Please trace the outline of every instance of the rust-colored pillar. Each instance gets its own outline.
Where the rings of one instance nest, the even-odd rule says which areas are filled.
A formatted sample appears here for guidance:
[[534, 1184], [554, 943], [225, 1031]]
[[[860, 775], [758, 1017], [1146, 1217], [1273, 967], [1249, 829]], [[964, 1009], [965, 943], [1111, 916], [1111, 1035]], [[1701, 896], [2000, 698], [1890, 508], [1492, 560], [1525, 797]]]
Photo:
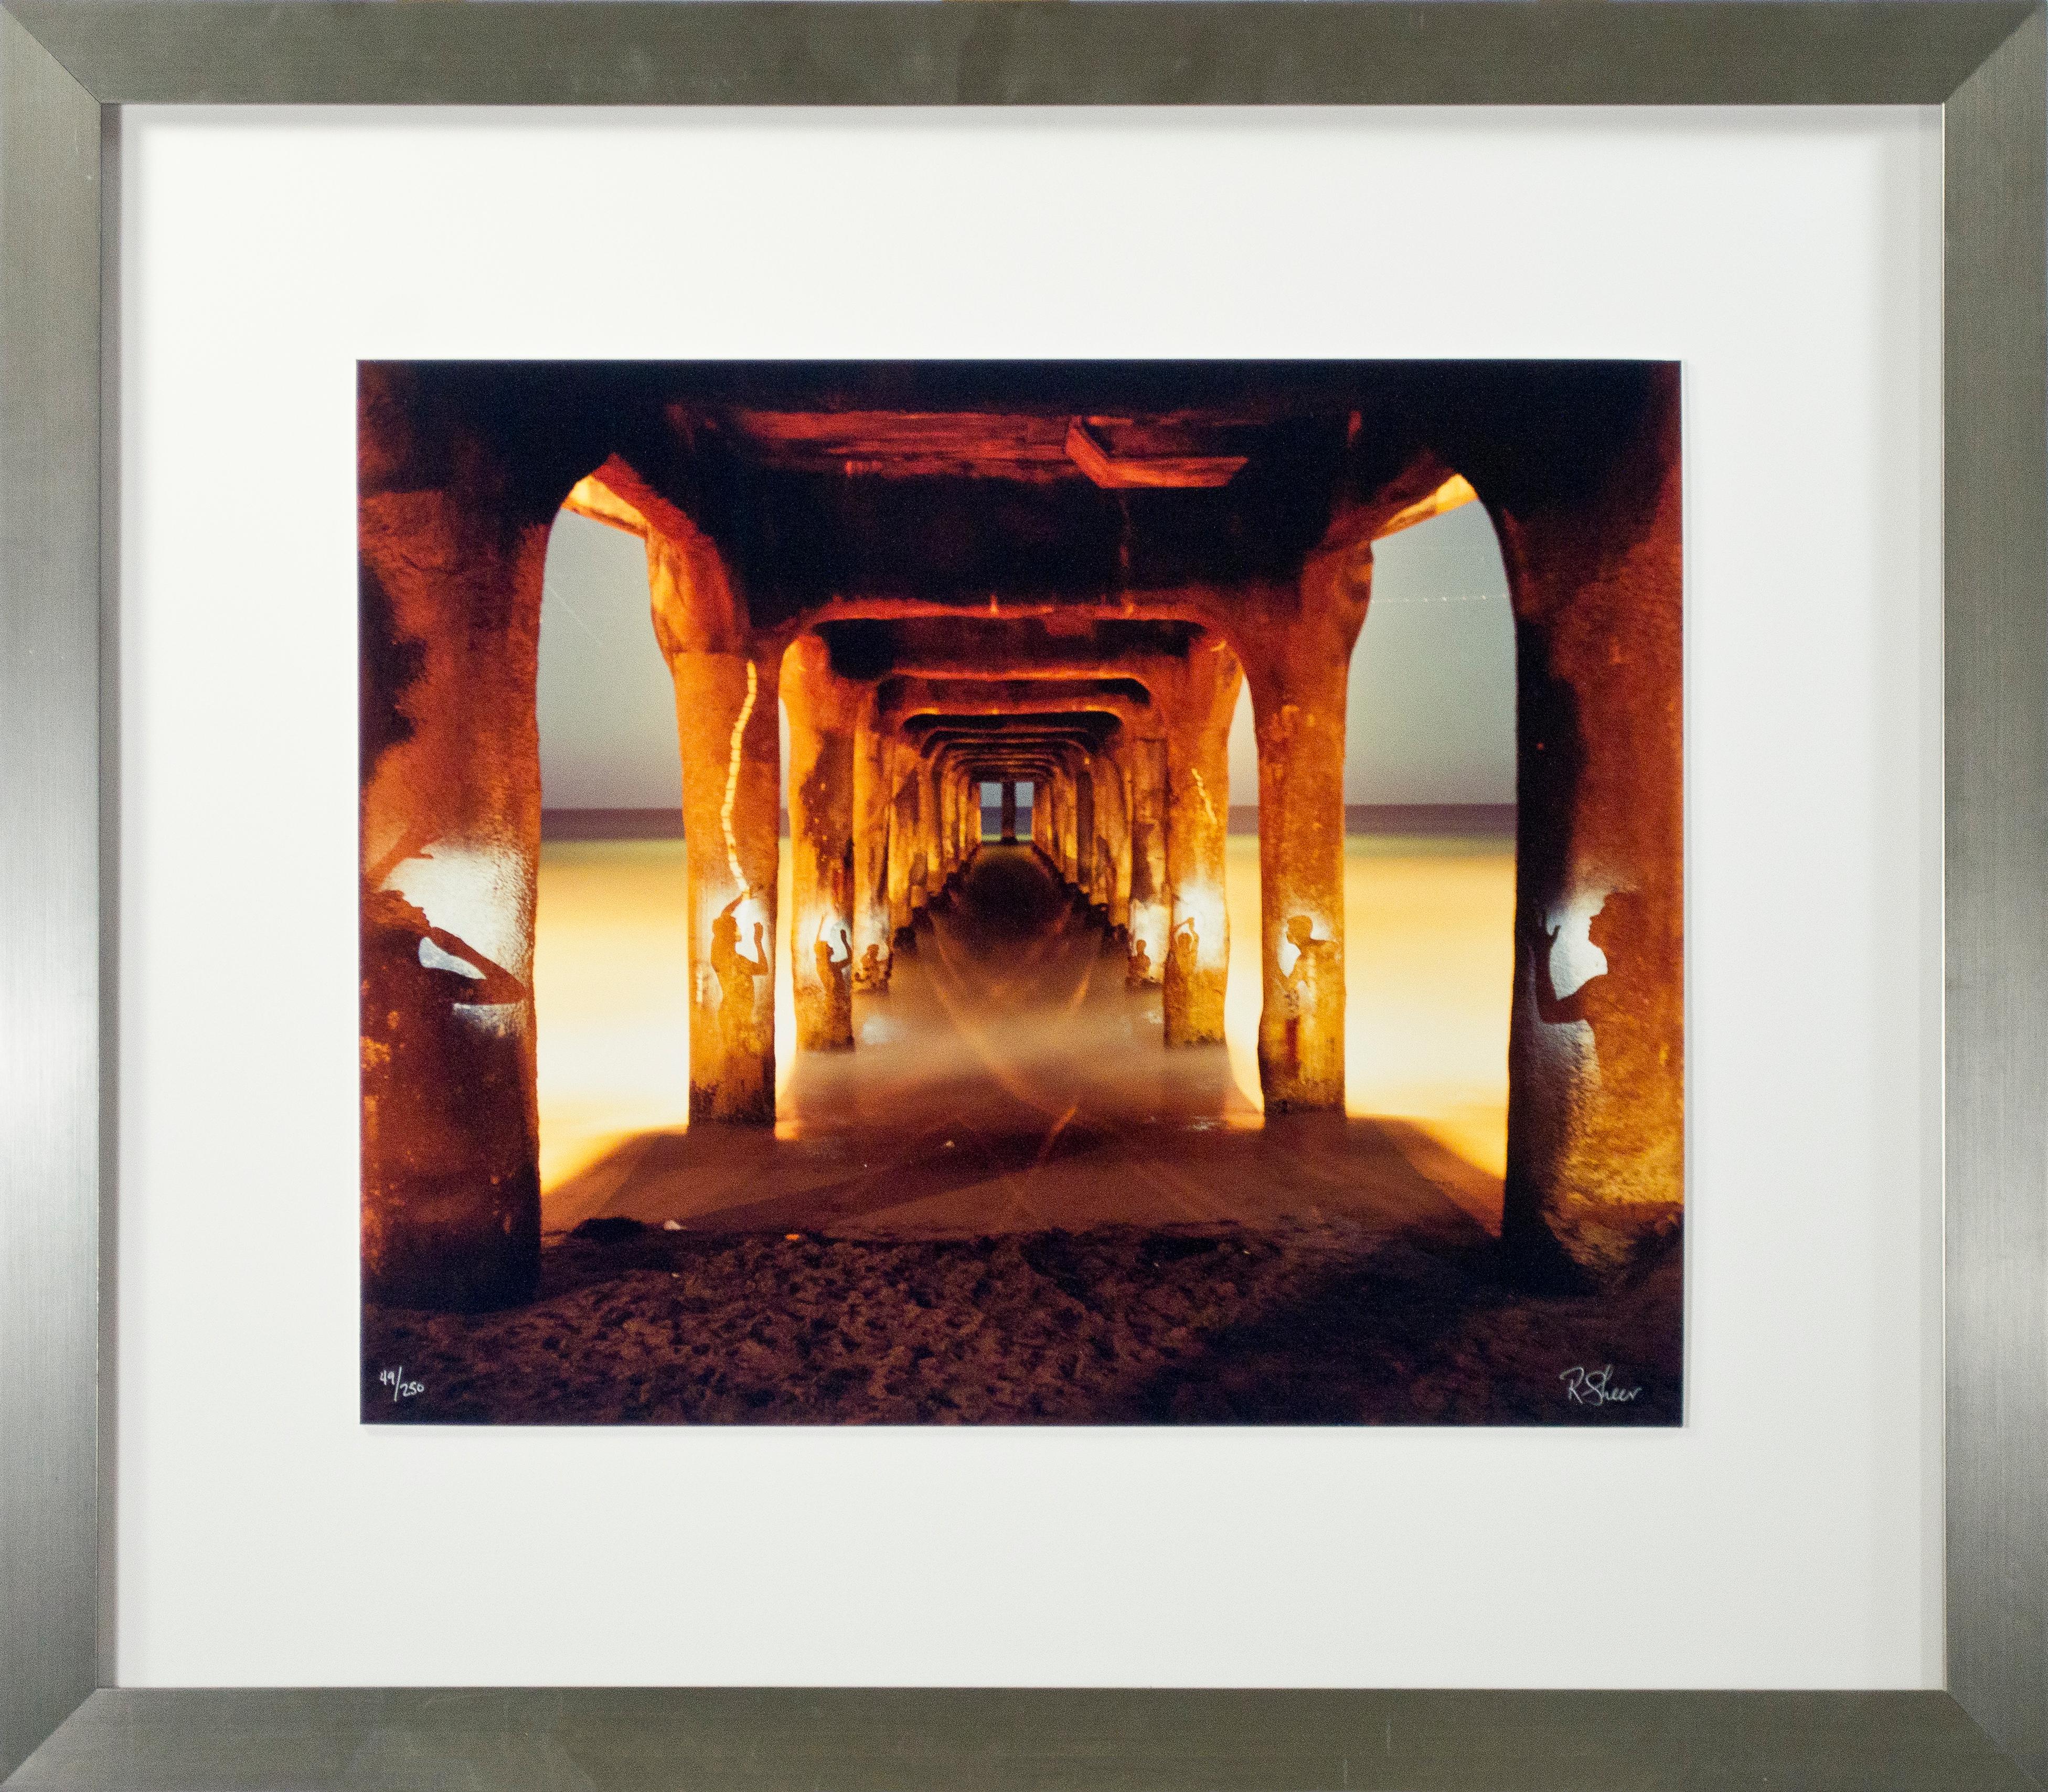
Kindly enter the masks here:
[[1362, 545], [1310, 564], [1297, 594], [1279, 599], [1247, 636], [1245, 674], [1252, 696], [1259, 754], [1263, 998], [1257, 1054], [1267, 1114], [1344, 1107], [1344, 790], [1347, 686], [1350, 653], [1365, 613], [1371, 568], [1369, 545]]
[[1000, 786], [1000, 840], [1003, 844], [1014, 844], [1017, 838], [1018, 810], [1017, 787], [1014, 781], [1005, 780]]
[[445, 424], [402, 378], [366, 367], [359, 394], [361, 741], [360, 1059], [362, 1069], [362, 1273], [367, 1298], [441, 1309], [491, 1309], [529, 1298], [538, 1278], [540, 1203], [531, 960], [541, 809], [535, 689], [542, 574], [553, 514], [521, 514], [506, 507], [506, 464], [479, 436], [462, 435], [456, 452], [434, 432]]
[[775, 1095], [774, 989], [780, 774], [778, 714], [780, 643], [742, 651], [685, 650], [670, 656], [682, 758], [686, 867], [692, 995], [690, 1030], [691, 1119], [773, 1125]]
[[1164, 984], [1164, 1033], [1167, 1045], [1220, 1042], [1224, 1038], [1224, 1007], [1228, 956], [1225, 876], [1229, 797], [1228, 737], [1242, 677], [1238, 661], [1221, 638], [1206, 634], [1192, 646], [1168, 716], [1167, 870], [1172, 907]]
[[1079, 778], [1072, 760], [1077, 756], [1070, 753], [1057, 779], [1059, 848], [1061, 873], [1067, 882], [1078, 888], [1080, 872], [1078, 828]]
[[1495, 520], [1515, 609], [1518, 668], [1518, 820], [1515, 984], [1509, 1050], [1510, 1093], [1503, 1235], [1531, 1271], [1562, 1250], [1580, 1268], [1600, 1271], [1626, 1262], [1641, 1242], [1677, 1226], [1683, 1197], [1684, 1006], [1681, 692], [1681, 503], [1678, 370], [1660, 365], [1630, 372], [1640, 390], [1610, 409], [1602, 440], [1563, 442], [1544, 457], [1545, 478], [1525, 495], [1507, 469], [1496, 491], [1476, 478]]
[[933, 768], [934, 785], [938, 796], [938, 847], [940, 862], [939, 890], [944, 890], [958, 867], [960, 836], [960, 793], [956, 769], [942, 759]]
[[1100, 893], [1111, 935], [1120, 944], [1127, 937], [1131, 879], [1131, 843], [1127, 785], [1122, 742], [1097, 760], [1096, 793]]
[[789, 779], [791, 854], [790, 969], [797, 1046], [806, 1050], [852, 1047], [854, 760], [860, 689], [834, 674], [824, 641], [809, 633], [790, 644], [783, 661], [782, 690], [789, 717], [791, 759]]
[[1085, 900], [1088, 894], [1086, 844], [1083, 832], [1083, 785], [1088, 775], [1084, 770], [1077, 769], [1070, 774], [1067, 788], [1068, 797], [1065, 838], [1069, 867], [1069, 874], [1077, 896]]
[[888, 984], [892, 928], [890, 918], [889, 863], [890, 786], [888, 782], [886, 742], [875, 727], [872, 693], [865, 699], [855, 735], [853, 784], [855, 876], [853, 985], [857, 991], [874, 993], [886, 991]]
[[968, 806], [964, 776], [956, 766], [948, 766], [946, 774], [947, 801], [946, 813], [947, 863], [948, 878], [956, 875], [964, 862], [966, 850], [966, 816]]
[[937, 882], [934, 844], [936, 800], [929, 761], [914, 751], [910, 756], [911, 859], [910, 863], [910, 904], [913, 918], [925, 908]]
[[890, 754], [892, 786], [888, 852], [889, 910], [894, 951], [914, 950], [913, 919], [921, 874], [918, 865], [917, 765], [915, 752], [907, 743], [897, 743]]
[[1126, 747], [1130, 781], [1130, 809], [1128, 978], [1135, 983], [1158, 983], [1162, 977], [1172, 917], [1167, 870], [1166, 813], [1168, 751], [1164, 738], [1141, 736], [1131, 739]]
[[1095, 775], [1084, 755], [1073, 782], [1073, 879], [1080, 894], [1092, 904], [1100, 904], [1100, 898], [1096, 885], [1096, 828], [1095, 811]]
[[935, 771], [944, 794], [941, 811], [943, 865], [942, 885], [949, 884], [964, 862], [965, 804], [962, 775], [957, 766], [948, 761], [942, 762]]

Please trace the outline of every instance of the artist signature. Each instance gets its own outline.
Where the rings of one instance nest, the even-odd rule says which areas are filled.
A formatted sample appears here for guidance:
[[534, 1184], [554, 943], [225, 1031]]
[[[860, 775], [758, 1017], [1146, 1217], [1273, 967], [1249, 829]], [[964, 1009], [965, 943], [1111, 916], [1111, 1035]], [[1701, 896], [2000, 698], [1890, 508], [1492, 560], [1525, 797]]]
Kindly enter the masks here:
[[1617, 1387], [1612, 1383], [1613, 1368], [1612, 1363], [1595, 1370], [1578, 1365], [1561, 1373], [1558, 1378], [1565, 1383], [1565, 1398], [1575, 1403], [1601, 1406], [1611, 1403], [1626, 1403], [1635, 1400], [1643, 1391], [1641, 1387]]
[[380, 1384], [391, 1387], [393, 1403], [422, 1394], [425, 1391], [424, 1382], [406, 1379], [402, 1364], [396, 1368], [385, 1368], [379, 1372]]

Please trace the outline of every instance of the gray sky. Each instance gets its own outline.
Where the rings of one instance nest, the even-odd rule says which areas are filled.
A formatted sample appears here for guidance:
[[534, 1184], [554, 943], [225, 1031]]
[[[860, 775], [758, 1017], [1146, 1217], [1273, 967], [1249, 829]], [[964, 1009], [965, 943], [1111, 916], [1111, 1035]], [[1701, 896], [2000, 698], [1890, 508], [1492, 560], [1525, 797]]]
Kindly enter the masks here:
[[[1511, 803], [1514, 800], [1514, 655], [1505, 578], [1491, 524], [1481, 506], [1472, 504], [1379, 542], [1371, 606], [1350, 668], [1345, 800], [1352, 803]], [[548, 808], [673, 808], [681, 800], [672, 687], [650, 623], [645, 553], [638, 538], [567, 513], [553, 529], [546, 568], [540, 651], [538, 704], [544, 802]], [[1232, 801], [1243, 806], [1257, 802], [1256, 766], [1248, 696], [1241, 701], [1232, 735]]]

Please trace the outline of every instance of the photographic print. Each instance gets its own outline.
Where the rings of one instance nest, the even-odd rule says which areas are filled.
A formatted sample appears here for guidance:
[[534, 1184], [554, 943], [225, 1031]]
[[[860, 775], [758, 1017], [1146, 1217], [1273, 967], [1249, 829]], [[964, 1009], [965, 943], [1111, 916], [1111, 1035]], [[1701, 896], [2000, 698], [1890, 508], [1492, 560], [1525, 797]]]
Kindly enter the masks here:
[[1684, 1022], [1680, 378], [1667, 362], [363, 363], [359, 368], [363, 1410], [366, 1423], [1663, 1425], [1681, 1422]]

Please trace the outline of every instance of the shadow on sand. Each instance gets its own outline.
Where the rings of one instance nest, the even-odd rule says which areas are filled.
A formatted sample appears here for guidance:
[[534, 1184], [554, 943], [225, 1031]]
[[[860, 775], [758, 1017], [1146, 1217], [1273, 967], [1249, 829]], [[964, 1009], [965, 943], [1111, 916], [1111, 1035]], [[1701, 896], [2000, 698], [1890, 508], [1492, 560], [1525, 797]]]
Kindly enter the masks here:
[[[1373, 1235], [1342, 1220], [1269, 1228], [1101, 1228], [912, 1241], [666, 1230], [614, 1218], [550, 1248], [540, 1300], [503, 1314], [451, 1317], [370, 1309], [365, 1328], [364, 1418], [375, 1422], [503, 1423], [1673, 1424], [1681, 1416], [1676, 1317], [1682, 1274], [1676, 1242], [1608, 1289], [1570, 1298], [1519, 1294], [1499, 1276], [1496, 1245], [1474, 1226], [1461, 1239], [1425, 1231]], [[394, 1404], [377, 1371], [401, 1361], [423, 1394]]]

